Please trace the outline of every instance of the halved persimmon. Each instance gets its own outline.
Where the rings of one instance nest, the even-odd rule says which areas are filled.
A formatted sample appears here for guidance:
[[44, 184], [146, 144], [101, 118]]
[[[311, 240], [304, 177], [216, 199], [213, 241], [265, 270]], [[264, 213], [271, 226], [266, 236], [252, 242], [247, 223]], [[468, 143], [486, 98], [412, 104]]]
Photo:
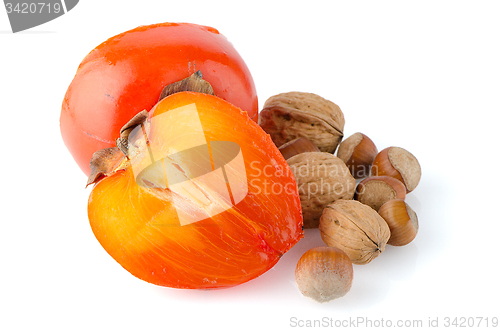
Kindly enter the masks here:
[[112, 150], [113, 171], [93, 174], [97, 183], [90, 194], [88, 212], [91, 227], [98, 241], [115, 260], [133, 275], [145, 281], [158, 285], [177, 288], [223, 288], [237, 285], [255, 278], [271, 268], [303, 236], [301, 208], [295, 180], [286, 162], [267, 134], [240, 109], [215, 96], [193, 92], [180, 92], [169, 96], [158, 103], [143, 120], [136, 121], [126, 130], [128, 138], [121, 148], [128, 156], [121, 156], [119, 149]]

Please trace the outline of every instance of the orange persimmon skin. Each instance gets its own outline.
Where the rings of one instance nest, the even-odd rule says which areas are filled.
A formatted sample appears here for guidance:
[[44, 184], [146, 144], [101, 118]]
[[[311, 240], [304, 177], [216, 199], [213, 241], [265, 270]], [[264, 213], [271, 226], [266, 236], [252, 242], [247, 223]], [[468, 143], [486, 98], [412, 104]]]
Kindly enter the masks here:
[[267, 134], [241, 110], [217, 97], [191, 92], [183, 92], [169, 96], [156, 105], [150, 113], [150, 118], [168, 110], [195, 103], [207, 141], [232, 141], [240, 146], [244, 161], [248, 185], [248, 195], [233, 207], [217, 215], [191, 224], [180, 226], [168, 189], [142, 187], [136, 184], [131, 168], [119, 171], [97, 183], [89, 197], [88, 212], [91, 227], [98, 241], [113, 258], [134, 276], [151, 283], [168, 287], [198, 289], [231, 287], [256, 278], [276, 264], [281, 256], [303, 237], [301, 208], [295, 180], [286, 162]]
[[258, 104], [255, 86], [249, 70], [241, 57], [228, 40], [215, 29], [194, 24], [182, 23], [162, 23], [137, 28], [112, 37], [97, 47], [85, 57], [67, 91], [63, 102], [60, 120], [61, 132], [65, 144], [79, 166], [88, 177], [90, 172], [89, 163], [94, 152], [113, 146], [121, 128], [129, 119], [142, 110], [150, 110], [158, 101], [162, 89], [167, 85], [188, 77], [196, 71], [201, 70], [204, 79], [211, 84], [216, 95], [246, 111], [250, 117], [257, 121]]

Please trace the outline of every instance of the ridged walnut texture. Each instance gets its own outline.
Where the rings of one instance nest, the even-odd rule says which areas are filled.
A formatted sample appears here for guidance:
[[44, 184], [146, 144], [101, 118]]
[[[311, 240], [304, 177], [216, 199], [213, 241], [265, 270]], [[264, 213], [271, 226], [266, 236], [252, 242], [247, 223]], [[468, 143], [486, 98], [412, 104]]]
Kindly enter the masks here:
[[296, 180], [299, 192], [303, 216], [303, 220], [304, 228], [317, 228], [319, 224], [319, 220], [325, 206], [339, 199], [352, 199], [355, 191], [356, 183], [349, 170], [342, 160], [335, 156], [329, 153], [319, 152], [309, 152], [296, 155], [287, 160]]
[[374, 209], [355, 200], [337, 200], [325, 208], [321, 217], [319, 227], [323, 241], [329, 246], [338, 248], [344, 251], [349, 257], [354, 264], [367, 264], [383, 252], [390, 236], [390, 230], [387, 224], [384, 220]]
[[278, 147], [290, 141], [300, 137], [304, 137], [310, 140], [323, 152], [333, 153], [342, 139], [345, 122], [344, 116], [338, 105], [318, 95], [312, 93], [296, 92], [289, 92], [276, 95], [271, 97], [266, 101], [262, 110], [259, 116], [259, 124], [271, 137], [273, 141]]

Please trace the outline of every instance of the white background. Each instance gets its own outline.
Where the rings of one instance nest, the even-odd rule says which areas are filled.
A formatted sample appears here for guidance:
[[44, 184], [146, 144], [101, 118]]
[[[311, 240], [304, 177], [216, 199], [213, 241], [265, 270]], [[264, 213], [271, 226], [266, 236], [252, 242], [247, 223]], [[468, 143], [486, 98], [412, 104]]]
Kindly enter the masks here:
[[[84, 0], [64, 16], [24, 32], [12, 34], [4, 8], [0, 8], [0, 106], [2, 112], [0, 266], [0, 329], [5, 330], [189, 330], [277, 330], [296, 329], [293, 318], [302, 321], [326, 318], [341, 321], [360, 318], [371, 319], [374, 325], [401, 320], [421, 320], [426, 327], [430, 318], [444, 325], [446, 317], [477, 317], [500, 318], [497, 299], [500, 293], [499, 252], [499, 148], [498, 129], [500, 102], [500, 1], [247, 1], [112, 1]], [[302, 296], [294, 283], [294, 270], [297, 260], [307, 249], [323, 245], [317, 230], [311, 230], [273, 269], [257, 279], [233, 288], [213, 291], [177, 290], [154, 286], [132, 277], [101, 248], [88, 225], [86, 206], [90, 188], [85, 189], [86, 178], [63, 145], [59, 130], [59, 113], [64, 94], [84, 56], [107, 38], [138, 26], [166, 21], [198, 23], [215, 27], [233, 43], [250, 68], [258, 90], [260, 108], [269, 96], [291, 90], [314, 92], [337, 103], [346, 115], [345, 136], [360, 131], [373, 138], [379, 150], [392, 145], [408, 148], [421, 162], [423, 174], [419, 187], [406, 199], [419, 215], [420, 231], [414, 242], [404, 247], [390, 247], [369, 265], [355, 267], [353, 288], [344, 298], [322, 305]]]

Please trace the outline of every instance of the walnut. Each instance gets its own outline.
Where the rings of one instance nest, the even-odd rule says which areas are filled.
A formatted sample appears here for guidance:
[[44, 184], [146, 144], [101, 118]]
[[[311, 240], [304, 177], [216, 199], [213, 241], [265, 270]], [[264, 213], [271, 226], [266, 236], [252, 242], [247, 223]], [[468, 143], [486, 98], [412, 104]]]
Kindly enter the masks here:
[[318, 227], [321, 215], [325, 206], [339, 199], [352, 199], [355, 191], [356, 182], [349, 170], [343, 161], [337, 157], [329, 153], [319, 152], [306, 152], [291, 157], [287, 161], [295, 177], [297, 184], [301, 203], [304, 223], [304, 228], [314, 228]]
[[259, 116], [259, 124], [271, 137], [273, 141], [278, 147], [290, 141], [300, 137], [304, 137], [310, 140], [323, 152], [333, 153], [342, 139], [345, 121], [344, 116], [341, 110], [336, 104], [317, 95], [312, 93], [296, 92], [289, 92], [276, 95], [271, 97], [266, 101], [262, 110]]
[[323, 241], [329, 246], [338, 248], [344, 251], [349, 257], [354, 264], [367, 264], [383, 252], [390, 236], [390, 229], [386, 222], [374, 209], [355, 200], [338, 200], [325, 207], [321, 217], [319, 227]]

